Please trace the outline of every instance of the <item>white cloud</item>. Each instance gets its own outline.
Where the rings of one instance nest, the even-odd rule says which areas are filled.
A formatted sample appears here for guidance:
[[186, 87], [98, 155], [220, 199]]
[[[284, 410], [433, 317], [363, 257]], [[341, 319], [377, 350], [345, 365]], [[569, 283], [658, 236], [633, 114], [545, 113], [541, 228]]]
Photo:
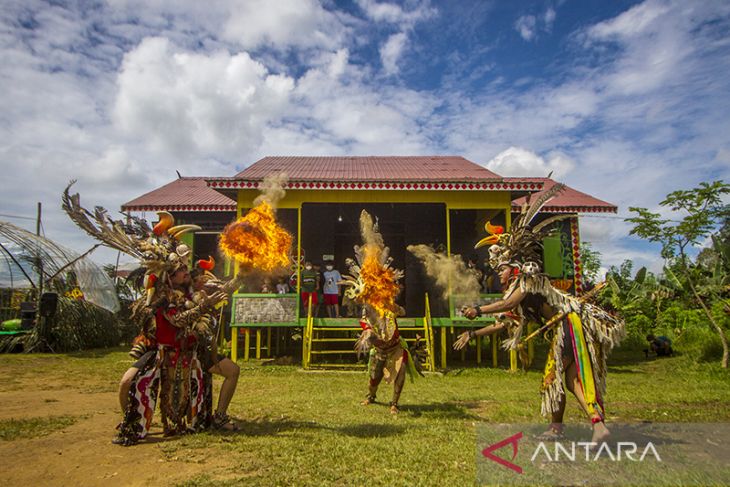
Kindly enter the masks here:
[[535, 38], [536, 32], [536, 17], [532, 15], [525, 15], [518, 18], [514, 26], [522, 38], [526, 41], [530, 41]]
[[254, 60], [245, 51], [234, 55], [221, 51], [209, 55], [185, 52], [174, 47], [166, 39], [149, 38], [125, 56], [117, 81], [119, 88], [114, 111], [115, 120], [128, 136], [143, 140], [161, 151], [173, 154], [181, 158], [198, 158], [210, 155], [234, 160], [244, 154], [256, 149], [267, 124], [281, 116], [287, 105], [289, 95], [294, 87], [294, 80], [286, 76], [270, 74], [264, 65]]
[[[0, 67], [0, 160], [4, 176], [0, 183], [3, 212], [33, 216], [36, 201], [43, 201], [47, 233], [82, 251], [88, 243], [58, 210], [59, 195], [69, 178], [79, 177], [78, 189], [88, 203], [111, 208], [173, 179], [177, 168], [185, 175], [229, 175], [265, 154], [460, 154], [506, 175], [553, 176], [580, 190], [619, 205], [622, 216], [630, 205], [653, 208], [670, 191], [710, 179], [730, 179], [730, 144], [727, 139], [730, 83], [730, 43], [726, 36], [730, 6], [727, 2], [646, 1], [607, 21], [574, 33], [570, 56], [553, 65], [558, 75], [516, 83], [497, 77], [501, 67], [492, 57], [493, 44], [462, 58], [483, 60], [492, 70], [481, 85], [479, 78], [445, 78], [442, 88], [412, 89], [404, 79], [379, 74], [396, 74], [404, 59], [411, 61], [428, 51], [426, 29], [415, 34], [419, 22], [440, 20], [428, 2], [391, 3], [361, 0], [361, 12], [349, 15], [332, 3], [239, 1], [117, 0], [86, 11], [29, 0], [0, 10], [0, 53], [5, 61]], [[607, 265], [618, 264], [626, 257], [649, 260], [652, 254], [628, 237], [620, 220], [585, 218], [583, 233], [596, 241]], [[525, 33], [533, 42], [555, 22], [555, 9], [549, 8], [527, 23]], [[364, 55], [380, 47], [381, 58]]]
[[399, 27], [400, 32], [390, 35], [387, 40], [380, 48], [379, 53], [384, 73], [389, 76], [397, 74], [400, 70], [399, 61], [403, 54], [408, 42], [408, 34], [418, 22], [432, 18], [437, 14], [437, 10], [431, 7], [428, 1], [410, 3], [411, 8], [407, 10], [394, 3], [380, 2], [373, 0], [355, 0], [369, 18], [377, 22], [392, 24]]
[[423, 20], [428, 19], [436, 15], [437, 10], [431, 7], [428, 1], [420, 2], [416, 2], [413, 8], [409, 10], [404, 10], [399, 4], [384, 2], [378, 2], [374, 0], [356, 0], [356, 2], [368, 17], [377, 22], [385, 22], [395, 24], [402, 24], [411, 26], [417, 22]]
[[519, 33], [523, 40], [529, 42], [537, 39], [540, 31], [548, 34], [552, 33], [552, 29], [557, 15], [555, 10], [552, 6], [548, 6], [542, 15], [537, 15], [527, 14], [519, 17], [514, 24], [514, 29]]
[[349, 51], [346, 49], [340, 49], [333, 55], [329, 64], [328, 71], [329, 76], [336, 78], [343, 74], [348, 64], [349, 55]]
[[547, 160], [528, 150], [517, 147], [510, 147], [499, 154], [487, 163], [486, 167], [500, 175], [512, 177], [525, 176], [544, 177], [552, 172], [552, 179], [561, 179], [574, 165], [573, 161], [561, 154], [554, 154]]
[[542, 19], [544, 23], [544, 28], [547, 32], [551, 32], [554, 22], [556, 18], [556, 12], [554, 8], [548, 7], [544, 13]]
[[647, 30], [652, 28], [656, 21], [666, 14], [670, 12], [670, 8], [668, 4], [654, 1], [646, 1], [633, 7], [614, 18], [599, 23], [591, 27], [589, 31], [592, 36], [605, 39], [610, 38], [622, 39], [623, 38], [635, 38], [643, 36]]
[[317, 0], [277, 0], [273, 2], [269, 0], [245, 0], [232, 3], [223, 30], [223, 37], [232, 42], [236, 42], [245, 48], [252, 48], [264, 44], [280, 47], [295, 46], [299, 48], [318, 47], [329, 49], [338, 49], [344, 41], [348, 29], [337, 15], [327, 10]]
[[385, 73], [389, 75], [397, 74], [399, 70], [398, 62], [405, 47], [407, 40], [407, 35], [402, 32], [390, 36], [385, 44], [380, 48], [380, 55]]
[[622, 49], [621, 55], [606, 73], [606, 89], [619, 95], [641, 95], [661, 89], [669, 89], [690, 74], [687, 70], [693, 63], [692, 56], [708, 47], [696, 43], [703, 29], [701, 18], [720, 16], [729, 14], [727, 5], [716, 10], [712, 4], [705, 5], [697, 3], [663, 2], [648, 0], [611, 19], [597, 24], [586, 30], [586, 38], [589, 44], [614, 44]]
[[298, 119], [302, 126], [317, 127], [317, 138], [327, 140], [353, 154], [417, 154], [429, 150], [430, 144], [427, 136], [419, 125], [419, 121], [429, 116], [438, 101], [434, 96], [402, 88], [387, 86], [368, 86], [362, 81], [370, 75], [349, 64], [340, 78], [334, 79], [328, 75], [328, 66], [309, 70], [298, 82], [294, 95], [298, 101], [298, 107], [289, 115]]
[[[355, 20], [346, 14], [325, 8], [318, 0], [212, 0], [204, 2], [193, 0], [110, 0], [110, 15], [122, 22], [125, 36], [136, 31], [138, 40], [151, 35], [168, 38], [180, 45], [193, 41], [193, 45], [202, 42], [214, 44], [219, 41], [229, 43], [239, 49], [252, 49], [265, 46], [281, 50], [292, 48], [304, 49], [317, 48], [333, 50], [341, 47], [350, 33], [350, 24]], [[131, 17], [135, 22], [127, 22]], [[120, 28], [119, 23], [115, 23], [116, 28]]]

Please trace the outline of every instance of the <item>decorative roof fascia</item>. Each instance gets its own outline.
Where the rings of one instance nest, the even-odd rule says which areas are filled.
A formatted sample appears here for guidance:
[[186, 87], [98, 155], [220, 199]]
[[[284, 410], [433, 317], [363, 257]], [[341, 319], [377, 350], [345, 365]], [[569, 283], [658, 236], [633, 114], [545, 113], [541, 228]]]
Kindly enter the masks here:
[[[284, 189], [291, 190], [372, 190], [421, 191], [425, 190], [454, 191], [463, 190], [470, 191], [481, 190], [504, 191], [538, 191], [542, 189], [544, 183], [537, 181], [526, 182], [497, 180], [489, 181], [460, 180], [462, 181], [340, 181], [289, 181], [284, 185]], [[206, 181], [209, 187], [219, 190], [234, 189], [259, 189], [262, 185], [262, 180], [249, 180], [230, 178], [207, 178]]]
[[[540, 211], [542, 213], [556, 213], [567, 214], [574, 213], [572, 214], [583, 213], [617, 213], [617, 207], [613, 206], [548, 206], [543, 207]], [[521, 205], [513, 205], [512, 207], [513, 211], [518, 211]]]
[[238, 210], [234, 203], [233, 205], [130, 205], [122, 206], [122, 211], [180, 211], [203, 212], [234, 212]]

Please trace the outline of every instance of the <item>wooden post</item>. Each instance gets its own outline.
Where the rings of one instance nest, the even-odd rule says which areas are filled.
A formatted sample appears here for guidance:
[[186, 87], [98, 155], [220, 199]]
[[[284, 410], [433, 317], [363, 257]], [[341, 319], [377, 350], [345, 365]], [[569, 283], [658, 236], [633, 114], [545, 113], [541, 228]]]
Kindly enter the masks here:
[[307, 307], [307, 313], [306, 324], [303, 328], [302, 339], [302, 365], [304, 369], [308, 369], [311, 359], [311, 322], [312, 318], [311, 314], [312, 304], [312, 295], [310, 294], [308, 298]]
[[261, 356], [261, 329], [257, 327], [256, 332], [256, 347], [255, 356], [256, 360], [260, 360]]
[[441, 327], [441, 368], [445, 369], [447, 364], [446, 356], [447, 352], [447, 338], [446, 336], [448, 329], [447, 327]]
[[275, 348], [275, 356], [279, 356], [280, 354], [281, 331], [281, 326], [276, 328], [276, 332], [275, 343], [276, 341]]
[[476, 339], [476, 344], [477, 360], [477, 364], [481, 364], [482, 360], [481, 340], [482, 336], [477, 336]]
[[244, 359], [245, 361], [249, 361], [250, 349], [250, 328], [245, 328], [244, 330], [245, 334], [244, 347], [245, 345], [244, 355]]
[[[37, 303], [39, 304], [35, 307], [38, 309], [40, 308], [40, 298], [43, 292], [43, 263], [39, 253], [36, 257], [39, 274], [38, 279], [38, 298]], [[40, 237], [41, 226], [42, 206], [41, 202], [37, 202], [37, 207], [36, 235]]]
[[267, 327], [267, 337], [266, 354], [269, 359], [271, 356], [271, 346], [272, 336], [271, 327]]
[[492, 365], [494, 368], [498, 367], [498, 361], [497, 338], [496, 334], [492, 334], [491, 336], [492, 354]]
[[[297, 210], [297, 260], [295, 263], [297, 276], [296, 291], [298, 299], [300, 299], [301, 293], [301, 247], [302, 225], [302, 208], [301, 203]], [[299, 308], [297, 306], [297, 311]], [[299, 316], [299, 313], [296, 314]]]
[[234, 363], [237, 361], [238, 347], [238, 336], [239, 328], [235, 327], [231, 327], [231, 358]]

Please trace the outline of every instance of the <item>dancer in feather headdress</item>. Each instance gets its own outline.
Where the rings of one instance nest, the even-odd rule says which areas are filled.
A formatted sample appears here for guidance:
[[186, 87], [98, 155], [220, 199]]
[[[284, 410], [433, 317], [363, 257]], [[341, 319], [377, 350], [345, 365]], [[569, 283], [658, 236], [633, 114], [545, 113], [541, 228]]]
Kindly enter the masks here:
[[[526, 322], [546, 324], [546, 334], [551, 342], [541, 388], [542, 398], [541, 414], [552, 417], [550, 428], [544, 433], [543, 438], [561, 438], [566, 398], [565, 387], [573, 393], [593, 424], [593, 441], [599, 443], [610, 434], [604, 423], [603, 398], [606, 386], [606, 360], [609, 353], [625, 334], [624, 322], [594, 305], [552, 287], [548, 278], [540, 269], [542, 239], [550, 232], [550, 225], [568, 216], [551, 217], [531, 228], [530, 223], [544, 205], [562, 189], [564, 185], [555, 185], [531, 204], [525, 204], [510, 233], [504, 233], [504, 229], [487, 223], [486, 228], [489, 235], [476, 244], [475, 249], [489, 244], [490, 265], [499, 272], [501, 281], [506, 287], [503, 298], [493, 303], [462, 310], [465, 317], [472, 319], [483, 314], [513, 312], [514, 326], [509, 327], [510, 339], [504, 342], [505, 348], [518, 350], [522, 348], [522, 331]], [[453, 346], [460, 350], [476, 335], [482, 336], [494, 331], [493, 326], [463, 333]]]
[[[169, 435], [202, 429], [229, 419], [212, 415], [210, 372], [216, 372], [221, 363], [210, 363], [201, 344], [210, 332], [209, 325], [214, 306], [226, 299], [227, 293], [239, 284], [235, 282], [194, 294], [187, 262], [190, 249], [179, 240], [184, 233], [201, 229], [194, 225], [175, 225], [173, 216], [166, 212], [159, 212], [160, 222], [152, 228], [144, 220], [130, 217], [127, 223], [112, 220], [103, 208], [97, 206], [93, 213], [80, 206], [79, 194], [69, 195], [70, 184], [63, 194], [63, 208], [74, 222], [93, 237], [107, 245], [139, 259], [142, 267], [135, 273], [143, 275], [144, 294], [132, 306], [132, 316], [142, 328], [130, 353], [137, 361], [125, 374], [121, 382], [119, 395], [124, 417], [114, 442], [123, 445], [130, 445], [145, 437], [151, 424], [155, 407], [159, 398], [164, 434]], [[222, 396], [219, 404], [228, 402]]]
[[367, 405], [375, 402], [378, 386], [383, 379], [393, 384], [393, 393], [390, 405], [391, 414], [399, 413], [398, 404], [407, 372], [413, 377], [417, 372], [414, 361], [404, 339], [399, 334], [397, 317], [405, 312], [395, 301], [400, 289], [397, 281], [403, 277], [403, 272], [391, 267], [392, 259], [379, 231], [378, 226], [364, 209], [360, 218], [361, 233], [364, 241], [364, 246], [355, 246], [356, 260], [346, 259], [350, 274], [343, 277], [343, 283], [349, 287], [345, 292], [348, 297], [364, 307], [360, 323], [363, 331], [358, 340], [355, 347], [358, 352], [369, 352], [368, 371], [369, 375], [368, 394], [362, 404]]

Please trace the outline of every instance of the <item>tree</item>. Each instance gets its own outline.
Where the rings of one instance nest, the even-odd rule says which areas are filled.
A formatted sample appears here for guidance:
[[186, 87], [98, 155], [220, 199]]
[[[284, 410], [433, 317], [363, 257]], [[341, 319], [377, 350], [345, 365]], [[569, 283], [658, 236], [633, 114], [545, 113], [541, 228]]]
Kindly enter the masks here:
[[678, 265], [692, 294], [706, 315], [710, 323], [718, 334], [723, 345], [722, 367], [727, 368], [730, 355], [727, 338], [723, 329], [714, 317], [708, 305], [697, 289], [696, 276], [692, 271], [687, 253], [690, 248], [702, 245], [712, 233], [717, 231], [717, 226], [728, 218], [728, 207], [723, 204], [722, 197], [730, 192], [730, 185], [720, 181], [709, 183], [704, 182], [692, 190], [680, 190], [670, 193], [659, 205], [674, 212], [675, 219], [663, 219], [659, 213], [654, 213], [645, 208], [629, 207], [630, 211], [638, 215], [625, 221], [635, 224], [630, 234], [661, 244], [661, 254], [663, 258]]
[[584, 282], [592, 286], [594, 286], [599, 275], [601, 264], [601, 255], [599, 251], [593, 249], [589, 242], [581, 242], [580, 253], [581, 259], [583, 266], [583, 270]]

